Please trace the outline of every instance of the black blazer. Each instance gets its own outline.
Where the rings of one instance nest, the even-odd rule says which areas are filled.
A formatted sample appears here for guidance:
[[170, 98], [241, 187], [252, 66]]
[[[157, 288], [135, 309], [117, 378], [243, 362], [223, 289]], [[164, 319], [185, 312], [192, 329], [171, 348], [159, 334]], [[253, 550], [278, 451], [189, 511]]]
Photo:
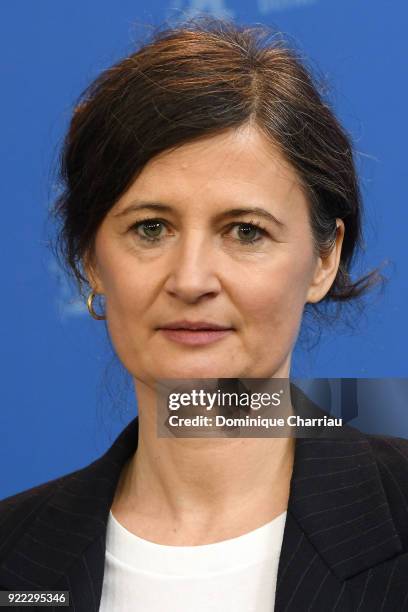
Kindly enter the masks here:
[[[291, 482], [288, 510], [279, 564], [275, 612], [367, 612], [408, 610], [408, 440], [394, 437], [367, 435], [346, 425], [346, 437], [330, 439], [317, 435], [312, 439], [296, 439], [294, 468]], [[0, 501], [0, 590], [69, 590], [71, 603], [69, 608], [40, 608], [46, 610], [72, 610], [76, 612], [98, 612], [103, 580], [107, 520], [122, 466], [137, 448], [138, 422], [137, 417], [124, 430], [105, 454], [87, 467]], [[135, 600], [133, 610], [143, 612]]]

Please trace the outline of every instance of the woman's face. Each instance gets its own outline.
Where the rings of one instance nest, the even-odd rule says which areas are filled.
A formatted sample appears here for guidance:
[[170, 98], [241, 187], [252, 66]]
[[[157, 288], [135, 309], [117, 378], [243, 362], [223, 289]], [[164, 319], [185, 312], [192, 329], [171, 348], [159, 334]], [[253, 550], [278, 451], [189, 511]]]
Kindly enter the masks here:
[[[161, 378], [270, 377], [289, 377], [291, 352], [297, 336], [305, 303], [318, 301], [326, 294], [336, 274], [340, 252], [343, 226], [341, 221], [336, 247], [329, 257], [322, 259], [314, 252], [307, 202], [294, 171], [264, 136], [253, 127], [245, 127], [189, 143], [152, 159], [127, 191], [107, 214], [97, 233], [92, 265], [86, 268], [96, 292], [105, 294], [107, 322], [111, 338], [120, 359], [134, 377], [148, 384]], [[228, 328], [222, 332], [172, 332], [163, 328], [183, 320], [194, 323], [202, 321]]]

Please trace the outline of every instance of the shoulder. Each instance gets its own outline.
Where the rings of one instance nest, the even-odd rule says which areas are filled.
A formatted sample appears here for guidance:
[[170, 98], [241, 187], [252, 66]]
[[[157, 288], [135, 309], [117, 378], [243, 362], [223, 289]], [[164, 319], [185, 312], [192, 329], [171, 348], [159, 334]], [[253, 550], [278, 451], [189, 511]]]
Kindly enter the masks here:
[[129, 444], [123, 443], [123, 435], [119, 437], [108, 451], [88, 465], [0, 500], [0, 564], [16, 546], [34, 546], [33, 541], [47, 537], [52, 533], [60, 538], [70, 539], [72, 533], [84, 532], [82, 540], [89, 540], [89, 534], [105, 527], [105, 523], [123, 463], [131, 452], [134, 445], [133, 429], [129, 428]]
[[381, 472], [385, 475], [393, 476], [394, 478], [407, 477], [408, 473], [408, 440], [400, 437], [388, 436], [373, 434], [364, 434], [370, 445], [373, 454]]
[[33, 510], [45, 502], [69, 475], [67, 475], [40, 484], [24, 490], [0, 500], [0, 517], [5, 518], [5, 516], [12, 514], [18, 509], [25, 509], [28, 511]]
[[36, 518], [38, 513], [47, 502], [64, 483], [70, 474], [45, 482], [0, 500], [0, 559], [4, 556], [14, 543]]
[[380, 476], [382, 484], [390, 509], [392, 516], [404, 545], [404, 549], [408, 551], [408, 440], [403, 438], [371, 434], [366, 436], [371, 448]]
[[0, 500], [0, 562], [20, 539], [27, 533], [37, 538], [45, 532], [53, 531], [70, 538], [70, 534], [83, 530], [85, 539], [89, 538], [89, 534], [105, 528], [110, 506], [123, 465], [136, 450], [138, 438], [138, 420], [136, 416], [119, 435], [105, 453], [84, 467], [25, 490], [16, 494]]
[[404, 497], [407, 509], [408, 509], [408, 440], [403, 438], [396, 437], [370, 434], [366, 438], [369, 444], [380, 473], [382, 481], [387, 490], [392, 492], [395, 496]]

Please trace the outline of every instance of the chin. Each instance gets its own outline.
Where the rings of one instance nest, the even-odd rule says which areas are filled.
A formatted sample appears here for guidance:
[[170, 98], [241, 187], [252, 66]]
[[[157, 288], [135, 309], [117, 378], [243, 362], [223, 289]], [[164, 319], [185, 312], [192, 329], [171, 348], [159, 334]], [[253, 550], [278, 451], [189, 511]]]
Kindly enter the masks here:
[[244, 376], [243, 372], [244, 368], [238, 366], [233, 368], [229, 365], [225, 363], [208, 363], [208, 360], [204, 363], [192, 363], [190, 358], [189, 363], [183, 364], [179, 364], [174, 363], [170, 366], [161, 368], [157, 374], [156, 378], [159, 379], [171, 378], [176, 379], [192, 379], [215, 378], [238, 378]]

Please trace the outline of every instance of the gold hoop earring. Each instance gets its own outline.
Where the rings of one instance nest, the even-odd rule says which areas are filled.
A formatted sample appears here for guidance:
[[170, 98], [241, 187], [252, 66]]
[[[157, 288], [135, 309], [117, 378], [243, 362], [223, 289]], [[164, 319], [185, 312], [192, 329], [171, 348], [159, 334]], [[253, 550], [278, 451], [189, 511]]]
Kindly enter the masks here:
[[99, 314], [95, 312], [93, 305], [93, 301], [97, 294], [93, 291], [91, 291], [87, 299], [87, 307], [90, 314], [95, 320], [105, 320], [107, 316], [103, 315], [99, 315]]

